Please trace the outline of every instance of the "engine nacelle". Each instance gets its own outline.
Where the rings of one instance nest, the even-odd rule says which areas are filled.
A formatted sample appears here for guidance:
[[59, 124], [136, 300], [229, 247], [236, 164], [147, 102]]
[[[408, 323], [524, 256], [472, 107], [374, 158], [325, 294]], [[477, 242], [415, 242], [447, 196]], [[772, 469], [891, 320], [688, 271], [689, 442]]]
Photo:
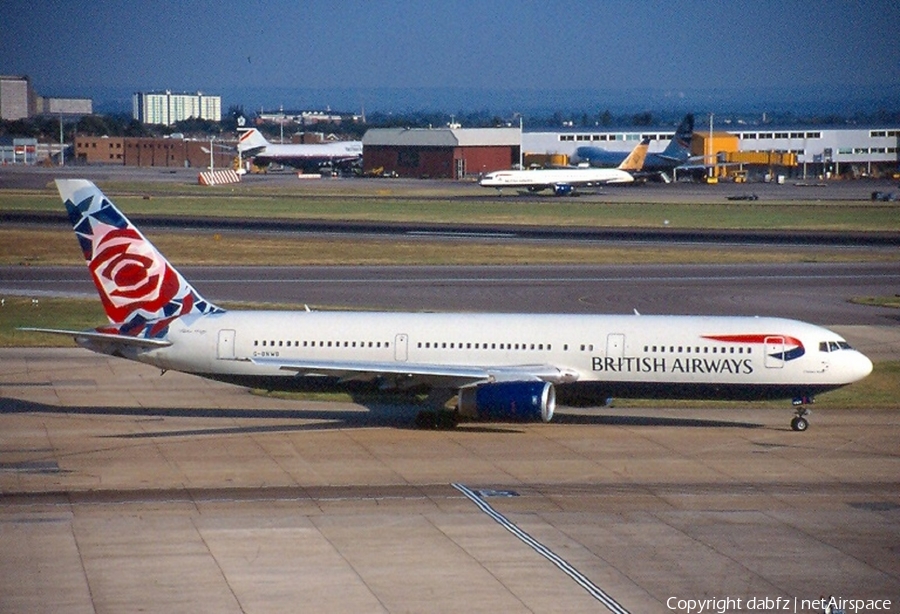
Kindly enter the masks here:
[[554, 195], [559, 196], [565, 196], [570, 195], [573, 191], [573, 186], [568, 184], [555, 184], [553, 188]]
[[521, 422], [535, 422], [539, 420], [549, 422], [552, 418], [556, 404], [556, 396], [554, 386], [547, 382], [502, 382], [461, 388], [459, 392], [458, 408], [461, 416], [482, 420], [495, 420]]

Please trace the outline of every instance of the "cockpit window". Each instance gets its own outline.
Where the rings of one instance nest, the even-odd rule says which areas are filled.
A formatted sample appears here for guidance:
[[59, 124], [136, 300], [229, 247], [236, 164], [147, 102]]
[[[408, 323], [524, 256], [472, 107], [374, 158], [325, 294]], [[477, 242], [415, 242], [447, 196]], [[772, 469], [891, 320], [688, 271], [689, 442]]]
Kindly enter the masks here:
[[851, 350], [852, 348], [848, 342], [844, 341], [822, 341], [819, 345], [819, 351], [824, 352], [833, 352], [841, 350]]

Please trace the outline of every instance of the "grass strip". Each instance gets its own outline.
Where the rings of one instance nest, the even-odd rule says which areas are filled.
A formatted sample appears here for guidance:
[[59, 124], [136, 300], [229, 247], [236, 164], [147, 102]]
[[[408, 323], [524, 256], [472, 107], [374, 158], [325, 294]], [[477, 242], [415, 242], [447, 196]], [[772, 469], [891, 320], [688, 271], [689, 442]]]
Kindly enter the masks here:
[[[496, 197], [479, 192], [476, 186], [464, 185], [451, 188], [434, 187], [374, 188], [343, 183], [311, 190], [253, 185], [208, 187], [162, 184], [118, 187], [104, 192], [127, 214], [157, 215], [162, 217], [199, 216], [288, 219], [438, 223], [458, 223], [461, 219], [469, 223], [499, 225], [518, 224], [557, 227], [576, 226], [616, 228], [732, 229], [850, 231], [900, 231], [900, 220], [895, 203], [865, 201], [729, 201], [724, 198], [706, 202], [656, 202], [645, 199], [640, 191], [613, 191], [609, 195], [585, 196], [576, 199]], [[56, 190], [10, 190], [0, 192], [0, 211], [62, 211]]]
[[[347, 265], [517, 265], [540, 264], [671, 264], [684, 263], [707, 264], [749, 263], [772, 264], [810, 262], [859, 262], [900, 261], [898, 250], [875, 250], [863, 248], [788, 248], [777, 250], [770, 247], [720, 247], [712, 246], [620, 245], [476, 240], [434, 240], [359, 238], [337, 240], [304, 235], [294, 236], [272, 233], [249, 236], [236, 233], [159, 232], [148, 236], [175, 266], [202, 265], [262, 266]], [[71, 231], [24, 229], [0, 229], [0, 265], [74, 265], [84, 263]]]

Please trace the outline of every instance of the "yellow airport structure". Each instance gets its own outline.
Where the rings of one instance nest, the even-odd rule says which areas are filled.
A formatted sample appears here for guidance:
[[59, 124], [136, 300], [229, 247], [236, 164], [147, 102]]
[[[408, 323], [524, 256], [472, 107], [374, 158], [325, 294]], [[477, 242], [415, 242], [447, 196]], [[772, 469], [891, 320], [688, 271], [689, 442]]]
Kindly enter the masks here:
[[766, 167], [773, 171], [777, 168], [792, 168], [798, 165], [796, 153], [776, 151], [741, 151], [739, 135], [723, 132], [712, 133], [694, 132], [692, 142], [692, 155], [698, 159], [702, 157], [703, 163], [713, 165], [711, 178], [730, 178], [740, 182], [746, 180], [747, 172], [745, 167]]

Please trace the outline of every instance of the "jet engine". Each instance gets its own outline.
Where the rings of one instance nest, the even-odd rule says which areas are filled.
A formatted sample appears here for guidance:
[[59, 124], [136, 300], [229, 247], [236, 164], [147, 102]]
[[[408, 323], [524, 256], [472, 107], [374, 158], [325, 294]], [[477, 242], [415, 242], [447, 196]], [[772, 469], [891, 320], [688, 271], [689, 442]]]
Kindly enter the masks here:
[[549, 422], [552, 418], [556, 404], [556, 396], [554, 386], [547, 382], [501, 382], [461, 388], [459, 394], [458, 408], [460, 416], [482, 420], [494, 420], [520, 422], [535, 422], [539, 420]]

